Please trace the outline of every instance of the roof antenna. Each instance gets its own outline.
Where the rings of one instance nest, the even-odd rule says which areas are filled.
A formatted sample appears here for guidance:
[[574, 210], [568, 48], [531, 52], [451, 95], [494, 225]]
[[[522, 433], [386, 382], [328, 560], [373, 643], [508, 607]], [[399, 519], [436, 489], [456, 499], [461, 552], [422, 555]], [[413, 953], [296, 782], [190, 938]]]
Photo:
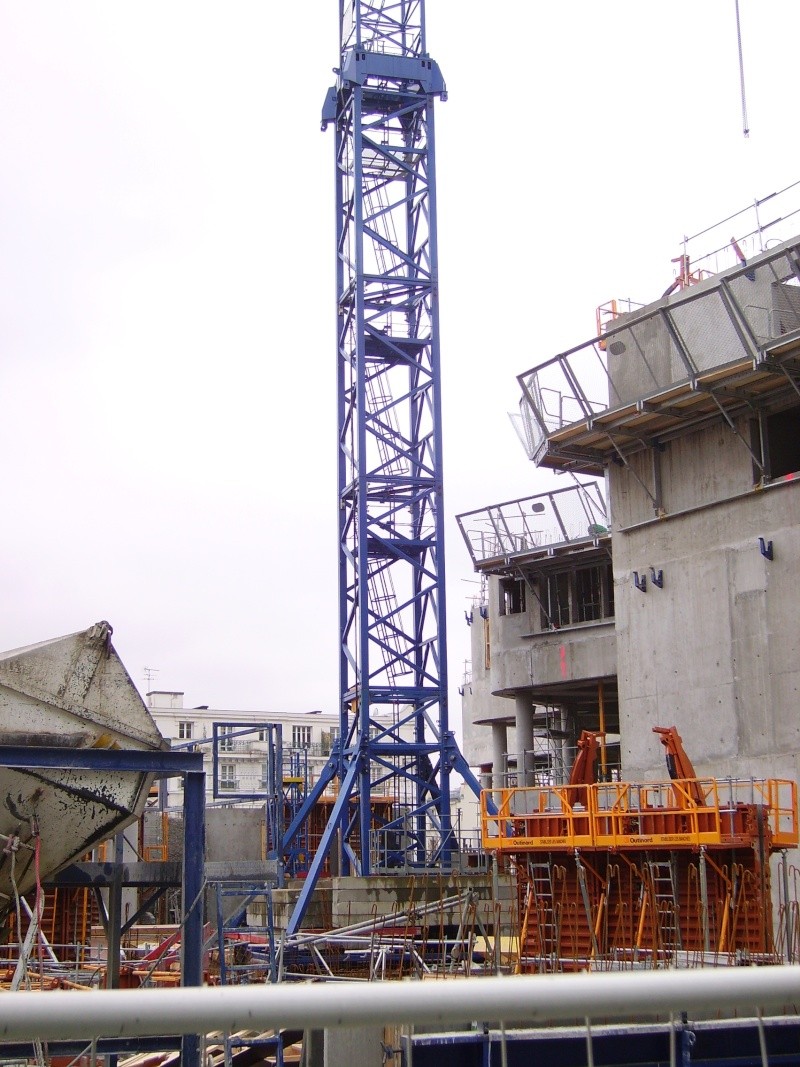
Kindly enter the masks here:
[[739, 5], [739, 0], [735, 0], [735, 5], [737, 36], [740, 79], [742, 114], [743, 134], [745, 138], [749, 137], [749, 128], [747, 114], [743, 60]]

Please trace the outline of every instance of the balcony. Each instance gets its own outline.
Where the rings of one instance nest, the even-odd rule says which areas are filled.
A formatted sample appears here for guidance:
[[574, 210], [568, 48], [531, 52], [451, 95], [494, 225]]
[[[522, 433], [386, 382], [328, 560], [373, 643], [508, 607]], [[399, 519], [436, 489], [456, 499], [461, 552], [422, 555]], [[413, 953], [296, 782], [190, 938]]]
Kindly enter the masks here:
[[232, 738], [220, 737], [218, 743], [218, 751], [222, 754], [228, 754], [232, 753], [249, 755], [255, 752], [262, 753], [265, 749], [265, 744], [256, 741]]

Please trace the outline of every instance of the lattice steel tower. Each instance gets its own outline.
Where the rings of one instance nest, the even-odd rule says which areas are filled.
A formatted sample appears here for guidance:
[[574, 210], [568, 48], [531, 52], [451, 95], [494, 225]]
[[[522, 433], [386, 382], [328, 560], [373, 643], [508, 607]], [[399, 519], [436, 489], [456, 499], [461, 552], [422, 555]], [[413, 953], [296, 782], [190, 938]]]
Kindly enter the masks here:
[[[339, 870], [366, 875], [386, 866], [449, 867], [456, 844], [451, 827], [450, 772], [456, 768], [477, 792], [478, 785], [458, 749], [448, 724], [435, 174], [433, 101], [446, 95], [442, 75], [426, 51], [423, 0], [340, 0], [340, 67], [323, 109], [323, 127], [335, 125], [339, 554], [340, 746], [287, 834], [287, 842], [330, 781], [338, 775], [340, 790], [289, 929], [295, 931], [333, 844], [339, 851]], [[391, 796], [391, 807], [374, 803], [381, 794]]]

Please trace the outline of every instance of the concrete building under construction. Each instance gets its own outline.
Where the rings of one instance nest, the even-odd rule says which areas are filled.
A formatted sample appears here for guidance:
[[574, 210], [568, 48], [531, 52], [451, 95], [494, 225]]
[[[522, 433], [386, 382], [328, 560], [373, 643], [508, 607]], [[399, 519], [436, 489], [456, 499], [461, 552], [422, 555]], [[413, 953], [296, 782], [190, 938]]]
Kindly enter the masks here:
[[500, 751], [504, 728], [516, 726], [516, 741], [505, 749], [515, 770], [524, 753], [536, 754], [535, 734], [574, 743], [583, 726], [619, 735], [619, 759], [626, 776], [652, 775], [663, 766], [649, 728], [668, 720], [678, 726], [698, 769], [722, 777], [743, 772], [798, 777], [800, 728], [796, 713], [800, 677], [796, 588], [800, 555], [800, 300], [798, 239], [790, 240], [747, 262], [616, 319], [602, 335], [519, 376], [523, 388], [522, 417], [534, 463], [576, 475], [576, 484], [459, 517], [477, 569], [487, 578], [485, 595], [473, 613], [472, 678], [464, 693], [464, 729], [471, 763], [484, 764]]

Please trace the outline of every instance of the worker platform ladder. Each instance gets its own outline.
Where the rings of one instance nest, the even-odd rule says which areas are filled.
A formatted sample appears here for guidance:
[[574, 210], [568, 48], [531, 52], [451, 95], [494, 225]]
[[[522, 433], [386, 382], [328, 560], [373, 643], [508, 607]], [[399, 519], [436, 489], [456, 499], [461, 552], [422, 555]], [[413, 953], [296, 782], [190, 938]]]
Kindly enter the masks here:
[[[290, 825], [306, 799], [309, 790], [308, 749], [286, 749], [282, 755], [281, 784], [278, 793], [268, 799], [266, 811], [266, 829], [265, 856], [277, 856], [281, 854], [283, 833], [286, 826]], [[301, 825], [292, 841], [290, 849], [283, 854], [284, 872], [290, 877], [299, 877], [307, 871], [311, 859], [310, 852], [308, 819]]]
[[[216, 934], [211, 936], [205, 948], [209, 948], [216, 942], [218, 950], [219, 985], [246, 984], [250, 982], [277, 982], [277, 958], [271, 886], [257, 885], [248, 880], [221, 879], [206, 883], [216, 892]], [[262, 921], [256, 924], [251, 921], [248, 911], [256, 912]], [[225, 901], [232, 898], [232, 906], [226, 907]]]
[[682, 948], [680, 924], [680, 903], [678, 893], [678, 875], [675, 857], [654, 859], [648, 854], [643, 865], [639, 923], [637, 935], [637, 949], [644, 949], [645, 933], [648, 922], [652, 932], [652, 944], [654, 963], [661, 962], [670, 963]]
[[516, 972], [548, 972], [557, 970], [560, 956], [560, 913], [555, 899], [552, 863], [539, 862], [529, 859], [526, 866], [526, 885], [520, 934], [519, 958]]

